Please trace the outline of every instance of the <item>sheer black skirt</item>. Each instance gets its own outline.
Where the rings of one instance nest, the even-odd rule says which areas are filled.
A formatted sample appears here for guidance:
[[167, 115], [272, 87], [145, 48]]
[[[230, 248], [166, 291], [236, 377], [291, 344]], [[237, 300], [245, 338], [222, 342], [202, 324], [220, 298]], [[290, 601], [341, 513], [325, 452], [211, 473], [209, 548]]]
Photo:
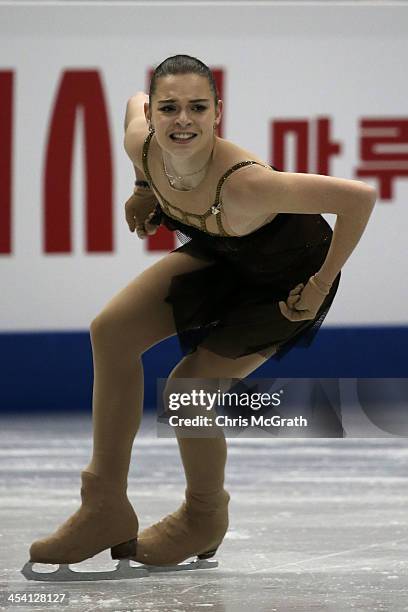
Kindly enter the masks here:
[[240, 237], [220, 237], [210, 235], [167, 216], [161, 210], [157, 210], [156, 220], [176, 233], [183, 244], [172, 251], [183, 252], [208, 262], [208, 266], [195, 271], [178, 275], [172, 278], [166, 302], [172, 305], [179, 343], [183, 355], [191, 354], [199, 345], [222, 356], [234, 358], [256, 353], [279, 360], [294, 346], [307, 347], [312, 343], [328, 312], [338, 289], [341, 273], [337, 277], [314, 320], [292, 322], [281, 313], [278, 302], [287, 299], [290, 290], [300, 283], [306, 284], [311, 276], [319, 270], [325, 259], [331, 243], [332, 231], [330, 226], [321, 215], [279, 214], [274, 220], [248, 235]]

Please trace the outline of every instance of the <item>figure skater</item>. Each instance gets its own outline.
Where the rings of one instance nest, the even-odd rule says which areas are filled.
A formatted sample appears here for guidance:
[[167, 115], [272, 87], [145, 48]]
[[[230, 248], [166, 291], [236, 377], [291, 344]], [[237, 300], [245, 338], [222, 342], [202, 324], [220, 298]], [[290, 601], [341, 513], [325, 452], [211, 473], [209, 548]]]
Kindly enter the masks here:
[[[186, 54], [166, 58], [154, 71], [148, 96], [141, 92], [130, 98], [126, 110], [124, 147], [134, 165], [137, 180], [134, 193], [124, 206], [130, 231], [143, 238], [154, 233], [161, 223], [176, 233], [183, 243], [140, 274], [109, 301], [90, 326], [94, 368], [93, 409], [93, 452], [89, 465], [82, 471], [81, 506], [53, 535], [33, 543], [30, 549], [30, 562], [61, 564], [78, 563], [110, 547], [112, 557], [158, 566], [177, 564], [192, 556], [208, 558], [215, 554], [227, 531], [229, 493], [223, 488], [227, 445], [222, 430], [214, 437], [186, 437], [176, 434], [186, 479], [185, 499], [176, 511], [138, 534], [138, 519], [127, 497], [127, 479], [133, 441], [141, 421], [143, 401], [143, 373], [141, 355], [161, 340], [177, 334], [183, 356], [168, 378], [164, 398], [168, 396], [178, 379], [244, 378], [270, 358], [279, 359], [292, 347], [309, 345], [323, 321], [337, 292], [342, 268], [363, 234], [376, 200], [376, 191], [364, 182], [321, 175], [280, 171], [245, 149], [216, 135], [223, 107], [210, 69], [199, 60]], [[333, 232], [321, 213], [331, 213], [337, 216]], [[255, 101], [243, 120], [249, 120], [256, 107]]]

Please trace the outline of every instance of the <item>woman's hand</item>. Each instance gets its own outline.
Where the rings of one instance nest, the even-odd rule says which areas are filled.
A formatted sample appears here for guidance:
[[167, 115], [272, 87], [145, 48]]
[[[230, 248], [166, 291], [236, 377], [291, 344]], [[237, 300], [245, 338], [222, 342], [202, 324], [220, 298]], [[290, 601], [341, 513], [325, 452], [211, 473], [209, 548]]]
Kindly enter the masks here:
[[138, 237], [142, 239], [150, 235], [154, 235], [157, 231], [158, 227], [157, 223], [149, 223], [154, 214], [157, 203], [157, 199], [151, 190], [143, 189], [136, 189], [135, 191], [125, 204], [125, 214], [129, 229], [132, 232], [136, 231]]
[[287, 301], [279, 301], [279, 307], [281, 312], [288, 320], [293, 321], [311, 320], [315, 318], [318, 311], [329, 291], [325, 290], [318, 286], [313, 276], [309, 280], [306, 286], [302, 283], [298, 285], [290, 291]]
[[154, 235], [157, 231], [159, 226], [156, 224], [150, 223], [150, 219], [154, 216], [154, 210], [147, 217], [143, 224], [136, 226], [136, 233], [141, 240], [147, 236]]

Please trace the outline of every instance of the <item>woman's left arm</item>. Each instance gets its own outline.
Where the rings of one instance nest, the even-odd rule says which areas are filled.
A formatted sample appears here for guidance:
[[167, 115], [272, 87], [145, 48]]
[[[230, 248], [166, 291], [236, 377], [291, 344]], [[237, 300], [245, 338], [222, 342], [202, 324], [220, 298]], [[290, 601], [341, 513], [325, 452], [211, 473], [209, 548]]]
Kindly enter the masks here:
[[324, 288], [329, 288], [357, 245], [365, 229], [373, 210], [377, 195], [373, 194], [366, 204], [357, 204], [350, 215], [338, 214], [333, 230], [333, 234], [331, 242], [326, 258], [319, 271], [314, 275], [317, 282]]
[[[254, 213], [264, 218], [272, 213], [316, 214], [329, 213], [337, 215], [331, 243], [326, 259], [314, 278], [324, 290], [329, 288], [357, 245], [364, 231], [373, 210], [377, 197], [376, 190], [364, 182], [333, 177], [322, 175], [271, 171], [260, 166], [253, 165], [236, 174], [236, 179], [229, 182], [227, 195], [236, 203], [242, 202], [242, 210], [253, 218]], [[247, 206], [251, 201], [251, 207]]]

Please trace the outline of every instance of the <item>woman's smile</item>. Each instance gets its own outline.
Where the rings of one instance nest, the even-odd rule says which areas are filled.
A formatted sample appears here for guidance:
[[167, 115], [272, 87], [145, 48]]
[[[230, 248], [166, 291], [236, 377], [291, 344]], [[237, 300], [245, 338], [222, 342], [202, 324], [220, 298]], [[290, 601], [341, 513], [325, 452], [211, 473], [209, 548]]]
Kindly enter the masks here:
[[185, 145], [191, 142], [196, 138], [197, 134], [193, 132], [185, 131], [183, 132], [174, 132], [170, 134], [170, 138], [174, 143], [179, 144]]

